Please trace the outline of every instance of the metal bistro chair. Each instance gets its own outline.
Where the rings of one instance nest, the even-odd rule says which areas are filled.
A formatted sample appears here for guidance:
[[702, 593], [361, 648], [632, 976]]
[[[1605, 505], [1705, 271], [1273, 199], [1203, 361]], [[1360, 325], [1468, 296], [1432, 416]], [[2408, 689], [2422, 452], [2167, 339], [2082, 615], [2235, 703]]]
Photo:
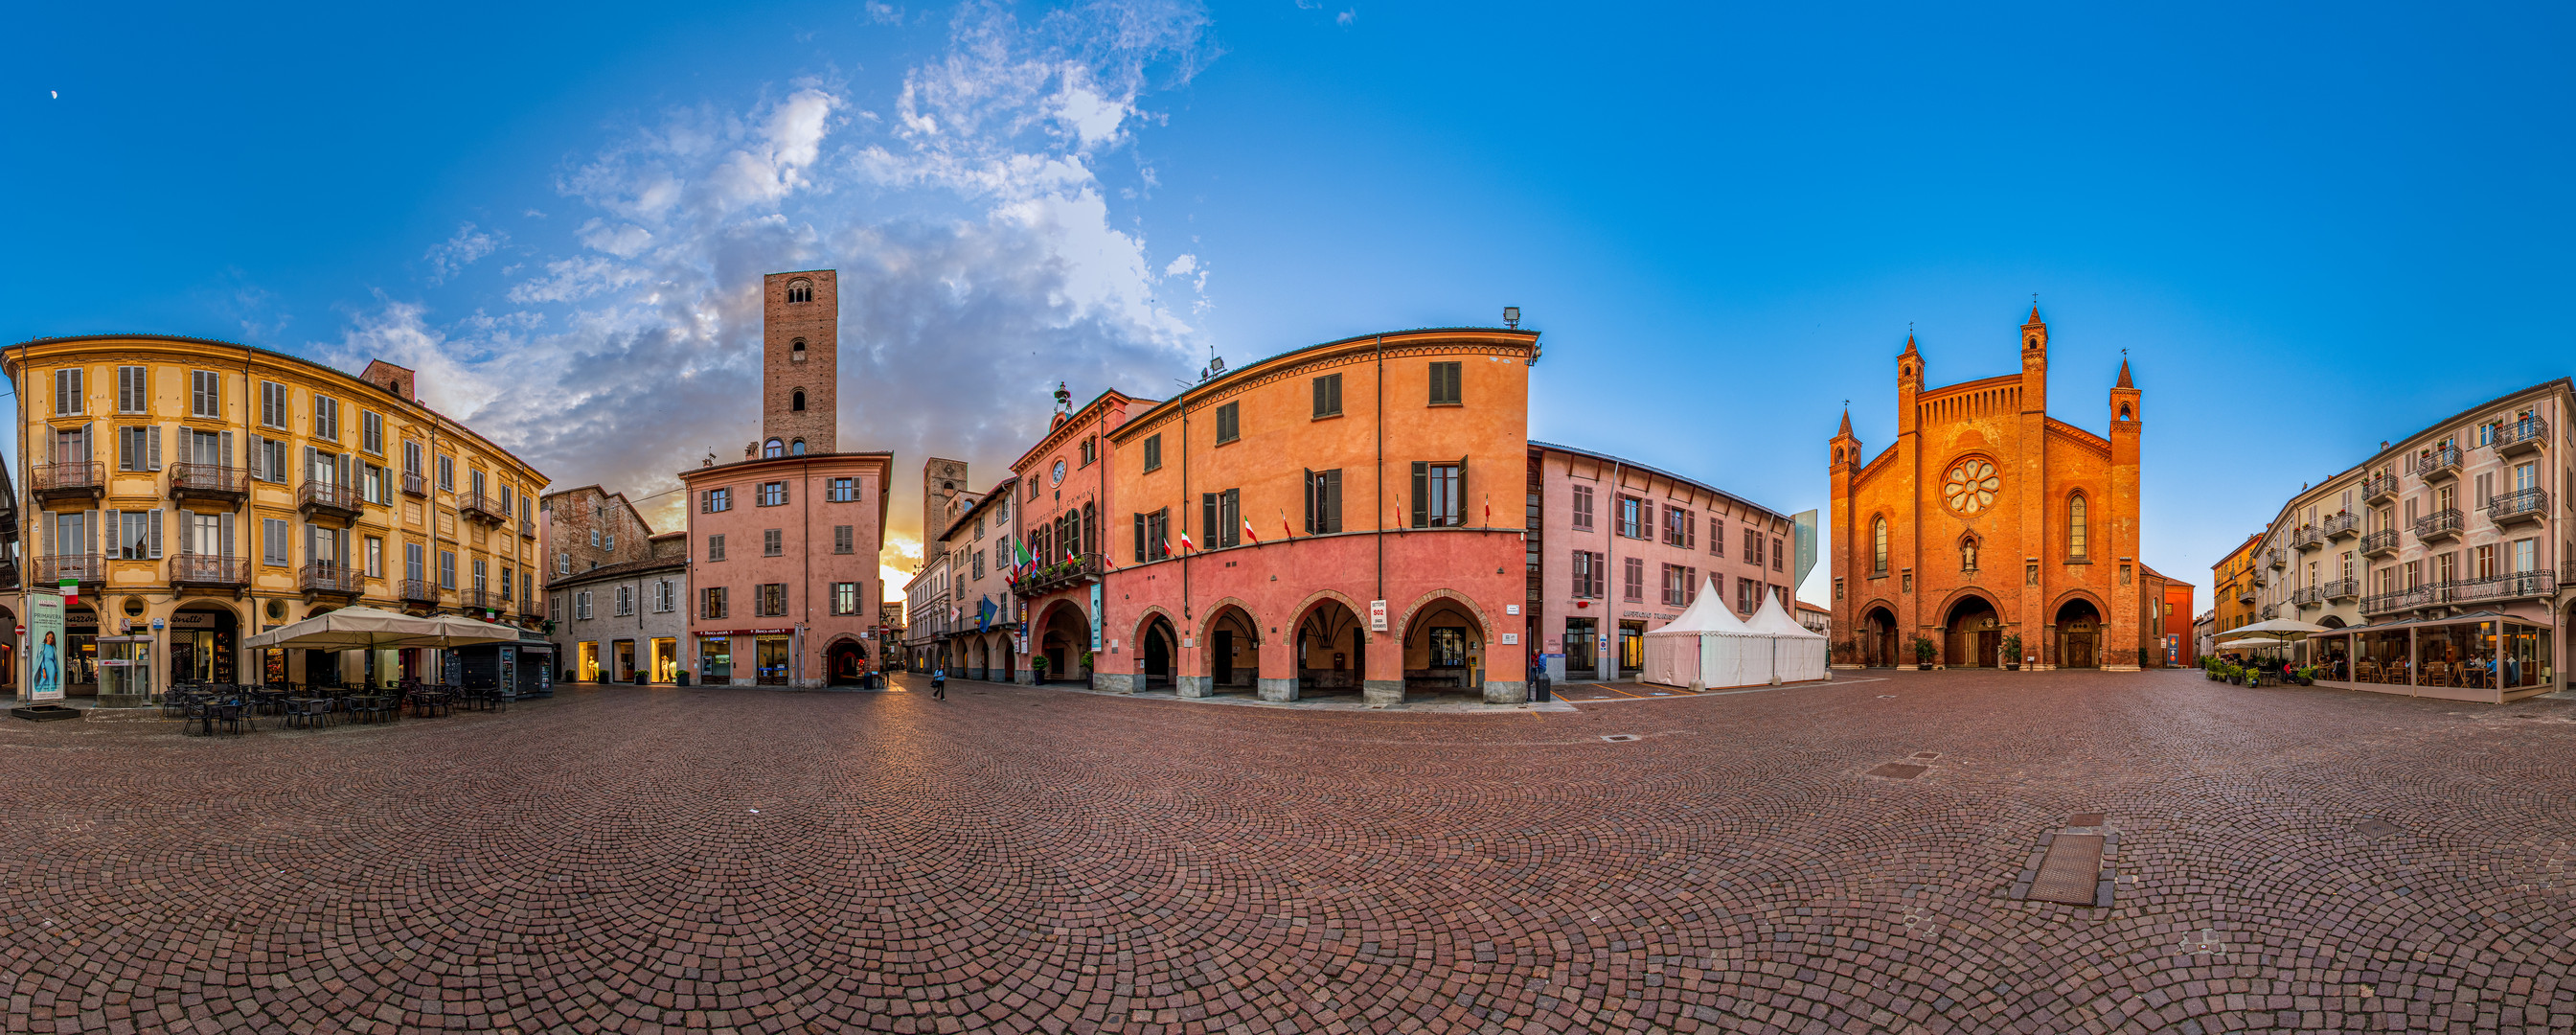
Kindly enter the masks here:
[[248, 705], [240, 704], [219, 704], [213, 706], [213, 719], [226, 727], [229, 732], [238, 733], [256, 731], [255, 718], [252, 714]]
[[329, 704], [328, 700], [296, 700], [289, 704], [285, 716], [287, 728], [322, 728]]

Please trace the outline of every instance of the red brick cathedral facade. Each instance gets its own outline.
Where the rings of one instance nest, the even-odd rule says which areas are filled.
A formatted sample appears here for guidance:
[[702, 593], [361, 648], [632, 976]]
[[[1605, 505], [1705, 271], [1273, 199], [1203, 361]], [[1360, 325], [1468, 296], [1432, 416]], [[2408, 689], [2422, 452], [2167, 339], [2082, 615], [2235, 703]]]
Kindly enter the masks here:
[[1927, 388], [1926, 362], [1911, 337], [1898, 358], [1898, 441], [1866, 461], [1847, 414], [1830, 447], [1832, 490], [1831, 544], [1837, 662], [1873, 665], [1915, 664], [1918, 637], [1932, 644], [1932, 664], [1944, 667], [1993, 667], [2006, 661], [2004, 638], [2018, 635], [2023, 658], [2041, 668], [2131, 668], [2162, 663], [2166, 579], [2139, 562], [2139, 438], [2143, 430], [2141, 400], [2124, 359], [2109, 399], [2108, 439], [2047, 415], [2048, 328], [2035, 309], [2020, 331], [2020, 372], [1938, 388]]

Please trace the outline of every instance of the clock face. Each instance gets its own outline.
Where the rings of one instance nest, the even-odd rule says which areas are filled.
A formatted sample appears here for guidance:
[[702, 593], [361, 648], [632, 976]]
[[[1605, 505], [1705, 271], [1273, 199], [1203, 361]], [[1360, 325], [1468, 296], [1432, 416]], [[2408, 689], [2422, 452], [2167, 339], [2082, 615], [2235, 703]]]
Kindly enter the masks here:
[[1993, 505], [2000, 483], [1997, 469], [1990, 461], [1972, 458], [1960, 462], [1951, 469], [1944, 484], [1943, 493], [1949, 507], [1962, 515], [1974, 516]]
[[1051, 474], [1051, 485], [1060, 485], [1066, 474], [1066, 465], [1064, 460], [1058, 460], [1053, 466]]

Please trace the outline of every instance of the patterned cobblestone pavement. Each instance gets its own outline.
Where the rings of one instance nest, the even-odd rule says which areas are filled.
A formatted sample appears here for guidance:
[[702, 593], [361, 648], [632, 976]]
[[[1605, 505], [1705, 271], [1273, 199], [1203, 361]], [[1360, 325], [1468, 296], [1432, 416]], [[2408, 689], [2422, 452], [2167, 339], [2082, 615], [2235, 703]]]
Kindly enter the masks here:
[[[2576, 701], [2480, 706], [2209, 683], [2194, 673], [1894, 673], [1778, 692], [1589, 703], [1573, 714], [1422, 715], [1214, 708], [952, 681], [950, 696], [587, 688], [496, 714], [208, 740], [153, 724], [7, 723], [0, 733], [10, 812], [0, 834], [0, 970], [8, 1031], [711, 1031], [1384, 1032], [1640, 1030], [1806, 1032], [2377, 1030], [2564, 1032], [2576, 1027], [2576, 910], [2568, 895], [2576, 818]], [[2090, 811], [2117, 837], [2115, 905], [2103, 910], [2011, 897], [2046, 835]], [[1912, 780], [1861, 775], [1900, 759], [1928, 767]]]

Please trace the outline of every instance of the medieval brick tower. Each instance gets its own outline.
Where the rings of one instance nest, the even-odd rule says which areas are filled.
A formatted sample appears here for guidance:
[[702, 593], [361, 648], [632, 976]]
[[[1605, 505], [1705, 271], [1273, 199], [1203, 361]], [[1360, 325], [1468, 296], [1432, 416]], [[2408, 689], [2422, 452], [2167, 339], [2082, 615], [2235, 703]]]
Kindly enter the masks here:
[[763, 408], [763, 455], [829, 454], [836, 451], [837, 315], [837, 279], [833, 269], [767, 274], [764, 279]]
[[925, 463], [923, 474], [923, 524], [924, 562], [933, 561], [940, 546], [938, 538], [956, 513], [956, 502], [960, 494], [967, 490], [968, 464], [964, 461], [933, 457]]

